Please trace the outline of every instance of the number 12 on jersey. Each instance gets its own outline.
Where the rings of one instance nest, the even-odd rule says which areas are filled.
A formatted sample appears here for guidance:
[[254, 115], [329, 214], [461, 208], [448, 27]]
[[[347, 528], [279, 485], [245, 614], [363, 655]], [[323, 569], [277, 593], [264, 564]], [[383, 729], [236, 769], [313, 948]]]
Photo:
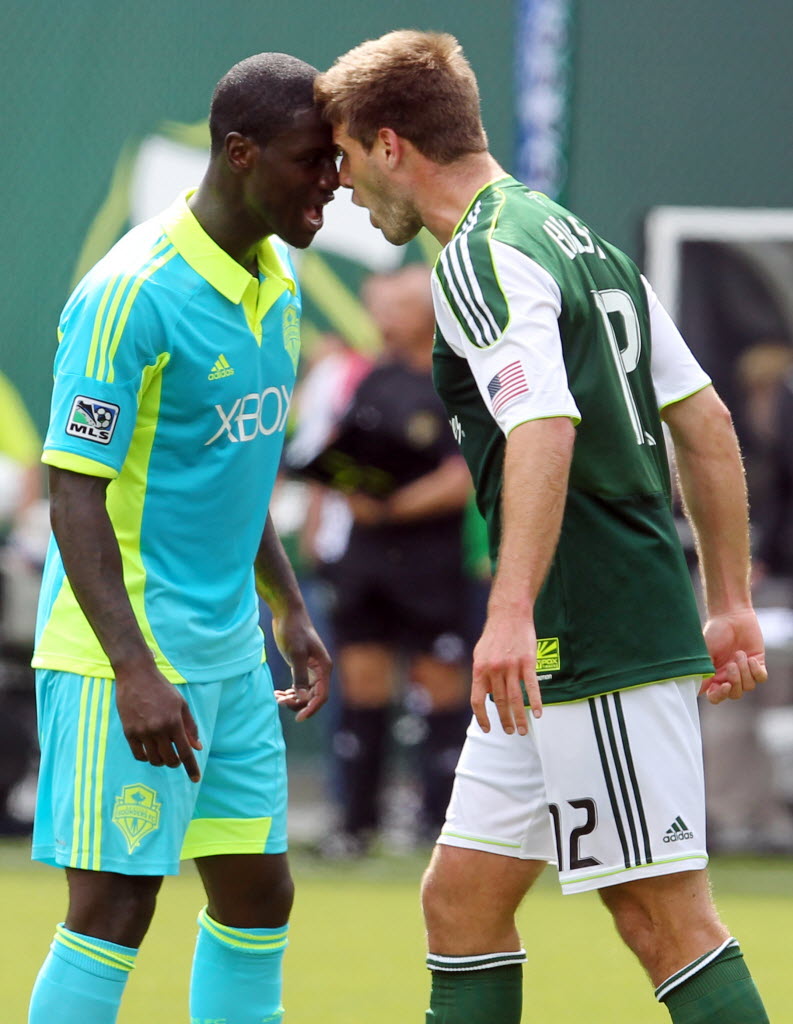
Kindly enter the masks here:
[[[617, 288], [591, 292], [601, 316], [618, 376], [623, 397], [637, 444], [655, 444], [655, 439], [644, 429], [630, 384], [628, 374], [635, 370], [640, 358], [642, 341], [639, 318], [633, 301], [628, 293]], [[611, 316], [619, 316], [623, 324], [626, 347], [621, 351]]]

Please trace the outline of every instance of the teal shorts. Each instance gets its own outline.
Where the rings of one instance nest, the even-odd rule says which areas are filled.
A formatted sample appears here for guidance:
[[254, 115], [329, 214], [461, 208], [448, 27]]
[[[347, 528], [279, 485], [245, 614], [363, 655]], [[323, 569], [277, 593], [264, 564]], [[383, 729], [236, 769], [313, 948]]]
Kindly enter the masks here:
[[33, 859], [58, 866], [135, 875], [178, 874], [180, 859], [226, 854], [283, 853], [286, 849], [287, 782], [284, 741], [269, 668], [264, 664], [251, 673], [221, 682], [180, 685], [195, 719], [203, 749], [195, 753], [202, 775], [200, 782], [192, 783], [183, 768], [156, 767], [133, 758], [116, 711], [114, 681], [40, 669], [36, 679], [41, 758], [32, 852]]

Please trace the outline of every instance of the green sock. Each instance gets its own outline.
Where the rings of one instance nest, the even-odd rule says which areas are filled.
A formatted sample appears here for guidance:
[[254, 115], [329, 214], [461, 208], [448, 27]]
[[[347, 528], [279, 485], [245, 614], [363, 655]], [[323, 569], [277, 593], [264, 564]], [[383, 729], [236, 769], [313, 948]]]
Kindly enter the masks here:
[[672, 976], [656, 989], [656, 997], [666, 1005], [674, 1024], [768, 1024], [768, 1018], [761, 999], [736, 940], [731, 938], [720, 947], [699, 958]]
[[[426, 1015], [426, 1024], [520, 1024], [522, 1005], [522, 964], [525, 960], [525, 950], [512, 953], [473, 957], [437, 957], [430, 954], [427, 961], [432, 973], [430, 1007]], [[443, 964], [442, 970], [436, 967], [440, 960]], [[478, 964], [477, 968], [471, 969], [472, 964]]]

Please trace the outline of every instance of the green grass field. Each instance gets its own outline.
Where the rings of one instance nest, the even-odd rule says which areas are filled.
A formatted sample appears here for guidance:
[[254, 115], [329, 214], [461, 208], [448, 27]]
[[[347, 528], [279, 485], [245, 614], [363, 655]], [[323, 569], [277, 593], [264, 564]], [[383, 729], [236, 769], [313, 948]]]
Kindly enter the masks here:
[[[291, 858], [298, 889], [286, 966], [285, 1001], [288, 1024], [422, 1024], [429, 978], [423, 966], [423, 933], [418, 902], [418, 884], [425, 856], [379, 857], [359, 864], [327, 865], [296, 853]], [[550, 870], [523, 906], [519, 922], [530, 960], [525, 973], [525, 1020], [534, 1024], [661, 1024], [670, 1018], [654, 1001], [650, 987], [629, 953], [622, 947], [595, 894], [562, 898]], [[725, 859], [712, 862], [713, 883], [722, 916], [739, 939], [766, 1001], [772, 1024], [793, 1023], [793, 859], [741, 860]], [[24, 1024], [30, 987], [66, 904], [62, 872], [28, 862], [26, 843], [0, 842], [0, 903], [9, 926], [0, 933], [3, 1024]], [[181, 877], [166, 879], [154, 924], [131, 977], [119, 1024], [178, 1024], [187, 1021], [187, 987], [196, 916], [202, 902], [200, 884], [189, 864]]]

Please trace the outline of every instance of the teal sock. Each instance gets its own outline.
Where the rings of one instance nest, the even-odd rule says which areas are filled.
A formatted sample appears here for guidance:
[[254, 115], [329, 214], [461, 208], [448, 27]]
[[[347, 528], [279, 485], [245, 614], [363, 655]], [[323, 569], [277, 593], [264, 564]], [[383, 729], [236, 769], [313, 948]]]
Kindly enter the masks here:
[[198, 916], [199, 931], [194, 954], [190, 994], [191, 1024], [213, 1024], [220, 1019], [225, 1024], [275, 1024], [281, 1020], [284, 1010], [281, 1004], [283, 955], [287, 944], [288, 924], [276, 929], [254, 928], [240, 930], [220, 924], [211, 919], [205, 907]]
[[656, 998], [666, 1005], [674, 1024], [768, 1024], [768, 1017], [754, 982], [745, 963], [739, 945], [733, 937], [719, 947], [701, 957], [674, 974], [656, 989]]
[[32, 992], [29, 1013], [29, 1024], [88, 1024], [114, 1024], [129, 973], [134, 967], [137, 950], [67, 930], [61, 923], [57, 928], [48, 956], [39, 973]]
[[430, 1007], [426, 1015], [426, 1024], [520, 1024], [522, 1008], [522, 965], [526, 958], [524, 949], [515, 952], [466, 957], [442, 957], [429, 953], [426, 963], [432, 972]]

